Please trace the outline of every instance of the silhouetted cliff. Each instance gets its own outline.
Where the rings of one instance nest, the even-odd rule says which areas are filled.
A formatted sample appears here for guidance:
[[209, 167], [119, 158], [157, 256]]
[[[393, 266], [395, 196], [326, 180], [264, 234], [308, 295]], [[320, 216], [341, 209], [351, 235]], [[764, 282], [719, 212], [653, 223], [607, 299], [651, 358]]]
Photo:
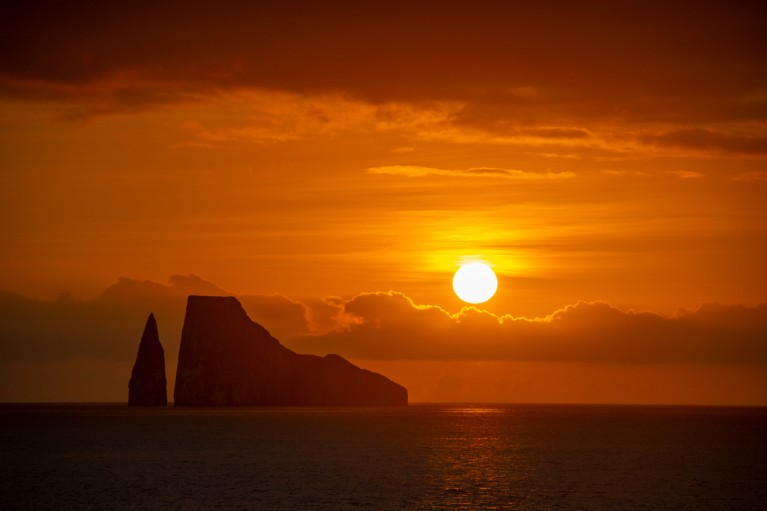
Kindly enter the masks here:
[[382, 375], [359, 368], [337, 355], [318, 356], [297, 354], [284, 347], [261, 326], [250, 319], [235, 297], [189, 296], [180, 347], [174, 399], [177, 405], [407, 405], [407, 390]]
[[140, 342], [136, 360], [134, 365], [129, 383], [129, 405], [142, 406], [167, 406], [167, 391], [166, 386], [164, 350], [160, 342], [155, 317], [150, 313]]

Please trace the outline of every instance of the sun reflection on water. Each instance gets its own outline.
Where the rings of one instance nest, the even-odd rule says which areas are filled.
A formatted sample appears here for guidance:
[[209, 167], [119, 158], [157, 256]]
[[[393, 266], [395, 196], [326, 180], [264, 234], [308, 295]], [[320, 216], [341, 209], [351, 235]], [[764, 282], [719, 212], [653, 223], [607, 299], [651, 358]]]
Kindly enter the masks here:
[[430, 472], [439, 475], [439, 480], [433, 481], [432, 490], [428, 496], [430, 506], [439, 508], [474, 509], [481, 508], [485, 509], [502, 508], [512, 505], [513, 496], [521, 493], [515, 489], [515, 484], [528, 478], [530, 465], [520, 452], [515, 436], [511, 432], [515, 427], [513, 417], [508, 408], [488, 406], [463, 406], [449, 409], [451, 427], [443, 431], [448, 434], [436, 439], [435, 452], [440, 452], [439, 456], [430, 460], [431, 467]]

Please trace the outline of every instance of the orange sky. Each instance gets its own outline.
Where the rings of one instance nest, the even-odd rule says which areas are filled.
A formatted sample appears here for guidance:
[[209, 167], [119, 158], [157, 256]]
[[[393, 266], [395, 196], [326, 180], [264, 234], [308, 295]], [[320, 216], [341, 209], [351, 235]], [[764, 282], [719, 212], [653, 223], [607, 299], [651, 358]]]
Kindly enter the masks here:
[[[123, 389], [151, 300], [124, 287], [145, 280], [183, 305], [184, 286], [169, 276], [199, 274], [217, 291], [255, 298], [278, 294], [302, 310], [287, 328], [279, 315], [259, 314], [267, 298], [246, 309], [287, 344], [305, 351], [333, 350], [402, 381], [416, 400], [695, 402], [767, 404], [767, 312], [756, 305], [767, 301], [767, 11], [753, 2], [478, 2], [369, 3], [249, 2], [87, 3], [78, 7], [10, 2], [0, 12], [0, 290], [7, 290], [0, 332], [0, 362], [6, 373], [1, 399], [124, 399]], [[491, 263], [499, 277], [499, 294], [480, 308], [497, 331], [451, 329], [468, 321], [449, 285], [458, 264], [473, 257]], [[126, 343], [94, 349], [97, 340], [77, 332], [92, 323], [108, 331], [116, 311], [103, 304], [107, 287], [130, 302], [135, 326], [122, 329]], [[531, 340], [511, 327], [536, 318], [550, 325], [566, 311], [593, 314], [591, 323], [565, 322], [562, 338], [545, 334], [544, 348], [522, 349]], [[77, 306], [67, 336], [28, 325], [66, 316], [66, 301], [52, 302], [62, 290], [71, 293]], [[128, 373], [96, 392], [87, 380], [75, 384], [72, 374], [90, 374], [94, 382], [106, 363], [127, 364]], [[177, 354], [178, 305], [168, 305], [167, 336], [160, 332], [170, 362]], [[399, 296], [410, 323], [386, 324], [387, 300]], [[633, 335], [633, 310], [653, 313], [653, 324]], [[396, 349], [377, 349], [376, 338], [396, 334], [408, 342]], [[407, 314], [432, 305], [442, 319]], [[45, 374], [68, 384], [47, 387], [33, 376]], [[678, 333], [676, 322], [705, 325]], [[441, 339], [461, 349], [439, 350]], [[22, 337], [35, 349], [18, 347]]]

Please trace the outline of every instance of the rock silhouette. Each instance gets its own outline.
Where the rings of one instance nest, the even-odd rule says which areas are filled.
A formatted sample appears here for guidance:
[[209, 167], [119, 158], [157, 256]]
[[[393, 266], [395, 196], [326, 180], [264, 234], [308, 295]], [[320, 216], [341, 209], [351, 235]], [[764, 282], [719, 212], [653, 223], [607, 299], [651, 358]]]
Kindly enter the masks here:
[[139, 346], [138, 352], [129, 383], [129, 395], [128, 404], [135, 406], [167, 406], [167, 401], [164, 350], [160, 341], [156, 322], [153, 314], [149, 314]]
[[181, 341], [174, 396], [175, 405], [357, 405], [378, 406], [407, 405], [407, 390], [382, 375], [359, 368], [337, 355], [318, 356], [297, 354], [283, 346], [260, 325], [251, 320], [237, 299], [233, 297], [189, 296]]

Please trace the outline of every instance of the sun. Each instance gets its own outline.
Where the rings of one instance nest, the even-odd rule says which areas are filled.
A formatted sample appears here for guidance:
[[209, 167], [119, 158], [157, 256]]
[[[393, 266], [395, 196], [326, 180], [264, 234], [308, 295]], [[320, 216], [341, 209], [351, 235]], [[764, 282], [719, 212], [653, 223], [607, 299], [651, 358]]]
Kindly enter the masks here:
[[490, 267], [483, 263], [475, 262], [462, 265], [455, 274], [453, 278], [453, 288], [457, 296], [463, 301], [474, 304], [486, 302], [496, 293], [498, 283], [496, 276]]

